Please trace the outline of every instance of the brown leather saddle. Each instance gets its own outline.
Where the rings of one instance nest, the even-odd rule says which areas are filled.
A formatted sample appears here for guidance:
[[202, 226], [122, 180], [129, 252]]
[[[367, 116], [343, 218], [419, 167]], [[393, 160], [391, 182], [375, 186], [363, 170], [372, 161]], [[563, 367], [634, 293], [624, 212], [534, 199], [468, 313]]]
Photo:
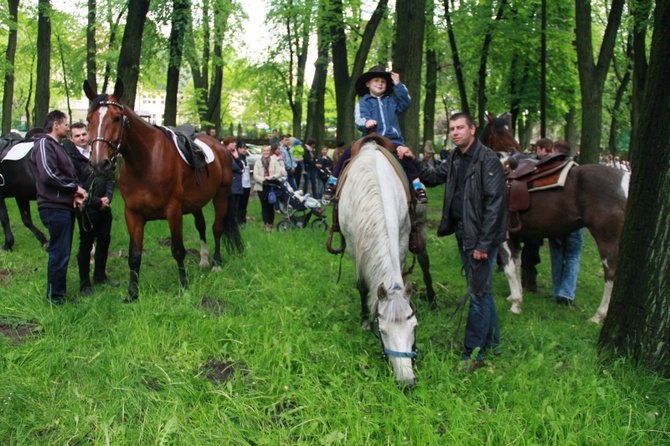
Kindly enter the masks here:
[[508, 166], [506, 170], [506, 180], [508, 192], [508, 207], [510, 212], [526, 211], [530, 206], [530, 191], [534, 189], [550, 187], [554, 185], [559, 185], [559, 180], [564, 169], [570, 169], [574, 164], [566, 155], [559, 153], [555, 153], [547, 156], [540, 160], [526, 158], [522, 158], [518, 155], [512, 156], [508, 161]]

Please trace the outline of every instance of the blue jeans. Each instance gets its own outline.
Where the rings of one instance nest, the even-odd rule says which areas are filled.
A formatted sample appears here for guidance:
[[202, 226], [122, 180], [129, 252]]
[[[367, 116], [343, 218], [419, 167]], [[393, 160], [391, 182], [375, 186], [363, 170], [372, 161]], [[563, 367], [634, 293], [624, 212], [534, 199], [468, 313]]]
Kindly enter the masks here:
[[488, 260], [474, 260], [472, 249], [465, 250], [463, 246], [463, 228], [457, 228], [455, 233], [457, 240], [459, 252], [465, 270], [470, 300], [470, 304], [465, 332], [463, 359], [468, 360], [475, 349], [480, 348], [475, 359], [482, 360], [489, 349], [496, 350], [500, 344], [500, 331], [494, 299], [491, 291], [493, 272], [496, 262], [498, 246], [491, 248], [488, 252]]
[[581, 251], [583, 242], [583, 229], [580, 229], [566, 236], [550, 239], [549, 241], [551, 256], [553, 291], [554, 298], [563, 297], [573, 300], [575, 296], [577, 280], [579, 271]]
[[60, 209], [44, 208], [40, 208], [39, 213], [41, 221], [49, 231], [48, 260], [47, 277], [47, 298], [56, 303], [62, 303], [65, 299], [67, 270], [71, 252], [75, 215], [74, 211]]

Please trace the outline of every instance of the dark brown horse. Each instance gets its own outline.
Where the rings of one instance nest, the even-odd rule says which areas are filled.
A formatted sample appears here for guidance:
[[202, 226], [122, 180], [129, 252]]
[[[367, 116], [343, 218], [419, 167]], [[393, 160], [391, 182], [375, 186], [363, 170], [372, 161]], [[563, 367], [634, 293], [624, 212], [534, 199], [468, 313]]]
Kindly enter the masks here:
[[[526, 211], [510, 212], [511, 225], [507, 245], [501, 250], [505, 271], [509, 281], [511, 294], [507, 299], [512, 302], [512, 312], [520, 314], [523, 297], [520, 276], [520, 254], [519, 245], [521, 237], [538, 238], [549, 238], [565, 236], [585, 226], [595, 239], [604, 269], [605, 286], [602, 301], [591, 321], [598, 323], [606, 317], [619, 255], [619, 241], [623, 227], [626, 210], [630, 175], [626, 172], [602, 165], [583, 165], [573, 167], [569, 172], [564, 186], [530, 192], [530, 206]], [[489, 117], [489, 122], [483, 130], [481, 140], [487, 146], [499, 152], [508, 152], [512, 141], [516, 142], [502, 120], [498, 121]]]
[[182, 160], [175, 145], [162, 130], [147, 123], [122, 103], [123, 86], [121, 81], [117, 80], [113, 95], [98, 95], [88, 82], [84, 82], [84, 91], [92, 103], [87, 117], [92, 146], [91, 163], [97, 173], [107, 173], [115, 167], [117, 155], [124, 157], [120, 172], [119, 185], [125, 204], [124, 212], [130, 238], [129, 257], [130, 276], [126, 301], [132, 301], [138, 298], [138, 283], [145, 223], [152, 220], [167, 220], [170, 228], [172, 254], [178, 265], [180, 282], [183, 287], [187, 288], [187, 279], [184, 266], [185, 250], [183, 243], [183, 214], [193, 214], [201, 243], [201, 267], [209, 267], [205, 222], [202, 209], [208, 202], [213, 200], [215, 215], [213, 227], [215, 250], [213, 258], [214, 269], [218, 270], [221, 264], [220, 243], [222, 234], [227, 250], [241, 252], [243, 247], [235, 217], [232, 212], [228, 212], [228, 201], [232, 180], [232, 157], [216, 139], [200, 133], [197, 137], [211, 148], [214, 159], [200, 174], [197, 182], [195, 170]]

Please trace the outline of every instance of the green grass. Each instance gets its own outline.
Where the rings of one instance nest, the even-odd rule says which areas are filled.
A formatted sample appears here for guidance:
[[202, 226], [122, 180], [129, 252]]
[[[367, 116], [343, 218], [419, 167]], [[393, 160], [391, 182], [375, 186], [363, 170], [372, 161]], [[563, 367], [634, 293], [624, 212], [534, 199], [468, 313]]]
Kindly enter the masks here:
[[[380, 346], [372, 333], [359, 330], [359, 301], [352, 261], [343, 258], [341, 282], [336, 283], [340, 259], [325, 252], [326, 234], [304, 230], [267, 234], [261, 228], [259, 202], [252, 200], [249, 213], [256, 218], [243, 232], [247, 252], [242, 256], [226, 257], [221, 273], [200, 271], [196, 254], [187, 255], [190, 290], [179, 290], [176, 267], [168, 248], [157, 241], [169, 235], [165, 222], [148, 223], [137, 304], [122, 304], [127, 280], [127, 238], [120, 196], [114, 202], [115, 220], [108, 273], [123, 284], [118, 288], [96, 288], [93, 297], [78, 297], [76, 261], [71, 262], [68, 283], [71, 296], [82, 300], [76, 305], [49, 307], [44, 301], [46, 254], [20, 221], [14, 203], [8, 203], [17, 241], [13, 253], [0, 252], [0, 270], [10, 270], [0, 284], [0, 321], [17, 325], [30, 322], [38, 327], [37, 334], [20, 340], [0, 336], [0, 444], [31, 445], [58, 444], [290, 445], [299, 444], [338, 445], [380, 444], [445, 445], [604, 445], [670, 445], [670, 382], [624, 362], [601, 364], [595, 350], [599, 328], [587, 321], [596, 309], [602, 295], [602, 272], [593, 241], [587, 236], [578, 285], [578, 309], [561, 307], [537, 294], [526, 295], [523, 315], [512, 315], [504, 298], [510, 293], [503, 274], [495, 274], [494, 289], [502, 330], [503, 355], [488, 360], [488, 367], [466, 376], [452, 372], [460, 353], [448, 349], [457, 321], [447, 322], [465, 288], [454, 238], [433, 236], [441, 210], [441, 189], [431, 190], [429, 251], [441, 309], [434, 314], [418, 296], [418, 387], [408, 391], [396, 386], [390, 367], [380, 359]], [[549, 252], [544, 247], [539, 279], [545, 291], [551, 291]], [[232, 365], [231, 380], [211, 380], [212, 361]], [[186, 249], [200, 247], [191, 217], [185, 217]], [[200, 305], [204, 296], [222, 304], [213, 310]], [[423, 293], [418, 267], [411, 278]]]

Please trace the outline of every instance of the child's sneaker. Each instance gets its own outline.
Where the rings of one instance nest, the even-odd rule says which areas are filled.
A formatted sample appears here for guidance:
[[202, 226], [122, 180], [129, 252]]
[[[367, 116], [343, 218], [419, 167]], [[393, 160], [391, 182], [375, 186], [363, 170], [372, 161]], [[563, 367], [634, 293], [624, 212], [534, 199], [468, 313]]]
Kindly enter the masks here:
[[324, 205], [328, 205], [333, 199], [335, 195], [336, 189], [336, 183], [327, 182], [324, 193], [322, 197], [321, 201]]
[[424, 188], [415, 188], [414, 191], [415, 191], [415, 195], [417, 202], [421, 204], [425, 204], [428, 203], [428, 198], [426, 194], [426, 192]]

